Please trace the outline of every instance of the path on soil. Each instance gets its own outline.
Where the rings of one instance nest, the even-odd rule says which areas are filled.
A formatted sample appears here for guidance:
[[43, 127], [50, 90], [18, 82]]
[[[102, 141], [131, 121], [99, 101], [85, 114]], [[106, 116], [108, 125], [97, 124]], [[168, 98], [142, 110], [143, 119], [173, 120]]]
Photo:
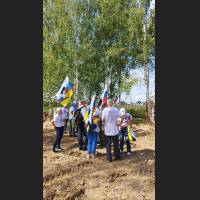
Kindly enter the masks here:
[[133, 151], [131, 156], [128, 156], [124, 153], [122, 160], [109, 163], [105, 161], [105, 149], [103, 148], [97, 147], [97, 158], [93, 161], [86, 159], [87, 152], [80, 151], [78, 150], [77, 137], [71, 138], [65, 133], [62, 139], [62, 145], [63, 151], [55, 154], [51, 150], [55, 135], [55, 132], [47, 120], [44, 125], [43, 142], [43, 199], [48, 200], [76, 200], [80, 199], [91, 200], [116, 200], [120, 199], [141, 200], [155, 200], [155, 179], [154, 175], [155, 163], [155, 131], [153, 127], [143, 123], [136, 125], [136, 132], [137, 140], [136, 145], [131, 143]]

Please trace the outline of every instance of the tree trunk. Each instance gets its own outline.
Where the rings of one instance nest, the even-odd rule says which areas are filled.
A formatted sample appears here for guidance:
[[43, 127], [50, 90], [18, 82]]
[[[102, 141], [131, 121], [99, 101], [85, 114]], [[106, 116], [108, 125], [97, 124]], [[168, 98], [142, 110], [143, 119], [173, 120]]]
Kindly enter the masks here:
[[76, 66], [75, 71], [75, 97], [74, 98], [76, 102], [78, 99], [78, 70]]
[[119, 105], [121, 105], [121, 91], [119, 91], [119, 96], [118, 94], [119, 101]]
[[146, 120], [149, 121], [149, 67], [147, 61], [147, 54], [146, 43], [147, 31], [146, 33], [147, 29], [146, 21], [145, 19], [144, 30], [144, 44], [143, 49], [144, 53], [143, 51], [144, 55], [144, 82], [146, 90]]
[[145, 61], [144, 66], [144, 80], [146, 92], [146, 118], [148, 122], [149, 120], [149, 68], [147, 63]]

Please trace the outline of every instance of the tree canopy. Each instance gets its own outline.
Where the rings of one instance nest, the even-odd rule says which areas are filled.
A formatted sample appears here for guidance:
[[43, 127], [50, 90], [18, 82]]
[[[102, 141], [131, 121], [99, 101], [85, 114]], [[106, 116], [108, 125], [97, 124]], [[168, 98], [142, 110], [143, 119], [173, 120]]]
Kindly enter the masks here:
[[[67, 74], [70, 80], [75, 83], [78, 98], [83, 96], [88, 97], [95, 93], [99, 95], [102, 91], [105, 84], [109, 83], [109, 91], [111, 96], [118, 95], [120, 96], [123, 91], [128, 92], [131, 86], [137, 82], [135, 77], [130, 78], [130, 70], [139, 67], [143, 67], [144, 61], [151, 64], [151, 59], [154, 54], [154, 21], [155, 13], [152, 9], [147, 17], [146, 9], [150, 1], [144, 0], [53, 0], [43, 0], [43, 90], [44, 98], [48, 98], [55, 94], [59, 88]], [[147, 28], [144, 32], [144, 24], [147, 23]], [[147, 36], [144, 42], [144, 34]]]

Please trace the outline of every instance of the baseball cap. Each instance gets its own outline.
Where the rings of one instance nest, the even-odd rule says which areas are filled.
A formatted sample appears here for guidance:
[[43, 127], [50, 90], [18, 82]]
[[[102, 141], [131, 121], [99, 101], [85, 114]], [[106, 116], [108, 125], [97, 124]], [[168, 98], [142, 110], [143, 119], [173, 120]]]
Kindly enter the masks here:
[[125, 115], [126, 113], [126, 112], [125, 108], [121, 108], [120, 111], [121, 115]]

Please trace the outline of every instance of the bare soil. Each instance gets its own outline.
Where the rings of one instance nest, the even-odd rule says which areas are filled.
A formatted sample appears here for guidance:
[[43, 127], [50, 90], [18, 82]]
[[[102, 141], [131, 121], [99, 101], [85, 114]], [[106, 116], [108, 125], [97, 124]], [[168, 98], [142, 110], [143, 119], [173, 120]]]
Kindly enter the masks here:
[[101, 147], [97, 146], [97, 158], [93, 161], [87, 159], [87, 152], [81, 151], [78, 150], [78, 146], [77, 137], [71, 139], [68, 134], [64, 134], [62, 141], [62, 145], [63, 151], [59, 153], [52, 153], [52, 146], [55, 136], [55, 132], [49, 120], [46, 120], [43, 125], [44, 132], [43, 133], [43, 199], [48, 200], [126, 200], [155, 200], [155, 178], [154, 174], [155, 164], [155, 131], [153, 127], [147, 124], [143, 123], [136, 125], [136, 130], [137, 142], [131, 143], [132, 149], [133, 151], [131, 156], [127, 156], [125, 151], [122, 160], [109, 163], [105, 161], [105, 149]]

